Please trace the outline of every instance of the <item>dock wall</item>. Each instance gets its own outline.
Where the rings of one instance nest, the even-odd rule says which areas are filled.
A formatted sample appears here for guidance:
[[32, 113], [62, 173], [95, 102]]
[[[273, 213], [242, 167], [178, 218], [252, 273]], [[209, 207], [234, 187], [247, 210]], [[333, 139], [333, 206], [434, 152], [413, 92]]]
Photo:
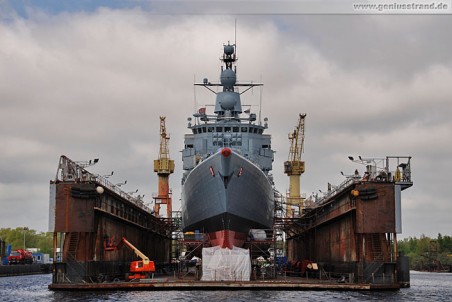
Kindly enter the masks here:
[[[295, 260], [307, 259], [320, 264], [327, 274], [339, 276], [343, 274], [352, 275], [355, 282], [396, 282], [396, 264], [397, 256], [395, 204], [395, 184], [390, 182], [360, 182], [351, 185], [305, 214], [300, 220], [300, 228], [288, 241], [288, 254]], [[360, 196], [352, 196], [351, 191], [360, 192]]]
[[96, 189], [100, 184], [93, 182], [52, 182], [51, 187], [51, 206], [55, 210], [50, 213], [54, 215], [53, 224], [55, 250], [60, 250], [53, 256], [56, 260], [54, 282], [60, 283], [69, 282], [91, 282], [96, 281], [100, 278], [113, 278], [117, 275], [124, 275], [130, 262], [138, 259], [134, 252], [124, 246], [118, 248], [119, 241], [124, 237], [132, 243], [142, 252], [157, 264], [168, 262], [170, 257], [171, 227], [164, 221], [155, 217], [149, 212], [112, 191], [106, 188], [102, 194], [97, 193]]

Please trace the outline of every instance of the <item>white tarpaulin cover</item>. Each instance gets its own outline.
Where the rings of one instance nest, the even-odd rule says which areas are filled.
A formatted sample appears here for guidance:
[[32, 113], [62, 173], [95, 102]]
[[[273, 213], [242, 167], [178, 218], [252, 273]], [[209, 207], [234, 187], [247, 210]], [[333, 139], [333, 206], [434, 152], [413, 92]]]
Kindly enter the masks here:
[[204, 248], [202, 250], [202, 281], [249, 281], [251, 273], [251, 264], [249, 250], [236, 247], [232, 249], [224, 248], [218, 247]]

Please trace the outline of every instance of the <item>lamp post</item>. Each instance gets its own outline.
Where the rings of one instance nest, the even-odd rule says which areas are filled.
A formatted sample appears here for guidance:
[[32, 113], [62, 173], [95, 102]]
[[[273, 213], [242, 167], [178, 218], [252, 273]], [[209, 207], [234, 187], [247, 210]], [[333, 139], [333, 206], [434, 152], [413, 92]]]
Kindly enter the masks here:
[[112, 171], [109, 175], [105, 175], [103, 176], [104, 178], [108, 178], [114, 175], [114, 171]]
[[128, 192], [129, 196], [130, 195], [134, 194], [138, 192], [138, 189], [134, 190], [136, 191]]
[[24, 248], [22, 249], [26, 250], [25, 239], [25, 233], [26, 235], [25, 231], [30, 229], [27, 227], [23, 227], [23, 236], [24, 234], [23, 244]]
[[127, 180], [123, 181], [125, 182], [115, 184], [115, 186], [118, 186], [119, 187], [123, 185], [127, 184]]

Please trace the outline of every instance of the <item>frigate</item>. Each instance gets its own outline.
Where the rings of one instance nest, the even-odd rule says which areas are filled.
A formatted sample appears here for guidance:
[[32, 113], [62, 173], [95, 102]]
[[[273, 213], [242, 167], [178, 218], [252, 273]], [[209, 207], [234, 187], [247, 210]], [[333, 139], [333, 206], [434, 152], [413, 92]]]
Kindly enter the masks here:
[[271, 174], [274, 152], [271, 147], [271, 136], [263, 133], [268, 127], [268, 118], [261, 122], [260, 114], [251, 113], [250, 108], [243, 110], [247, 106], [241, 103], [241, 95], [254, 87], [264, 85], [260, 83], [237, 82], [236, 53], [236, 45], [228, 43], [223, 49], [220, 83], [213, 83], [206, 79], [201, 83], [195, 83], [195, 86], [203, 86], [216, 95], [214, 112], [209, 114], [205, 107], [198, 108], [192, 118], [188, 117], [188, 128], [192, 132], [184, 136], [184, 148], [182, 152], [183, 168], [181, 205], [182, 203], [182, 224], [184, 232], [199, 232], [207, 235], [212, 246], [220, 246], [224, 248], [241, 247], [252, 229], [268, 229], [272, 227], [274, 211], [274, 194]]

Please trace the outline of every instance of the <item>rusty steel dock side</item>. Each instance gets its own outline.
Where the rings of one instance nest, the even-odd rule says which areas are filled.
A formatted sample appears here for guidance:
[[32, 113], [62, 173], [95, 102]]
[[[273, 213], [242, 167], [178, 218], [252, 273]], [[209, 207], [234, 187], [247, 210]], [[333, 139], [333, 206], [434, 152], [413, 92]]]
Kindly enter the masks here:
[[120, 190], [106, 179], [88, 172], [83, 167], [62, 155], [55, 181], [50, 181], [50, 226], [54, 234], [54, 265], [53, 284], [74, 284], [84, 282], [112, 281], [118, 278], [122, 279], [129, 269], [128, 265], [131, 260], [135, 259], [132, 251], [115, 248], [123, 236], [132, 242], [151, 259], [157, 264], [169, 262], [172, 229], [171, 222], [163, 219], [156, 218], [140, 199], [132, 196]]
[[353, 283], [370, 283], [374, 285], [387, 286], [398, 283], [397, 273], [400, 269], [397, 265], [398, 256], [397, 245], [397, 236], [399, 220], [396, 208], [400, 206], [400, 191], [412, 185], [408, 182], [398, 183], [390, 181], [370, 181], [352, 180], [346, 185], [312, 209], [306, 209], [302, 218], [292, 219], [283, 225], [288, 237], [288, 258], [293, 259], [308, 259], [319, 264], [325, 274], [335, 277], [345, 276]]

